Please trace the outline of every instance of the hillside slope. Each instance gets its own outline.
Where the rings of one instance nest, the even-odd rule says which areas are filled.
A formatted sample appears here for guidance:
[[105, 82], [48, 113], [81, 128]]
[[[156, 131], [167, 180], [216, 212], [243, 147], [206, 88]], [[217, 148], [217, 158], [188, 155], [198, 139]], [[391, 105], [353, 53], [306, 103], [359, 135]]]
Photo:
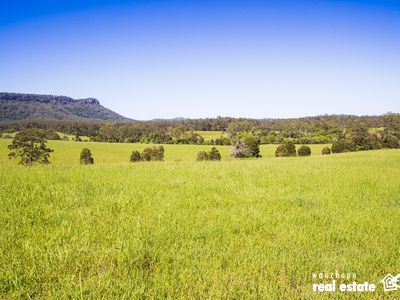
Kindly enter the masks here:
[[11, 120], [39, 119], [62, 120], [93, 120], [116, 121], [127, 121], [128, 119], [101, 105], [98, 100], [93, 98], [81, 99], [73, 99], [69, 97], [48, 95], [27, 94], [9, 93], [0, 93], [0, 121]]

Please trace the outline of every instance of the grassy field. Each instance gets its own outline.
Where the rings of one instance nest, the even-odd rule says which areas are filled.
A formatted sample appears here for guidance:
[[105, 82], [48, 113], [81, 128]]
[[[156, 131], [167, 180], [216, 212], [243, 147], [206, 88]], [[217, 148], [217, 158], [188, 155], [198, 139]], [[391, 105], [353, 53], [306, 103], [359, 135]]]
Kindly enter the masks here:
[[[219, 146], [224, 156], [222, 162], [194, 162], [197, 151], [211, 146], [196, 146], [166, 145], [166, 162], [127, 163], [130, 152], [146, 145], [94, 143], [50, 142], [55, 149], [53, 164], [49, 166], [23, 167], [7, 160], [6, 141], [0, 141], [0, 246], [0, 298], [9, 299], [29, 298], [134, 299], [210, 299], [294, 299], [331, 298], [333, 294], [316, 294], [312, 292], [312, 272], [333, 272], [356, 273], [358, 282], [368, 281], [377, 284], [377, 293], [358, 295], [373, 299], [384, 297], [380, 280], [389, 272], [395, 274], [400, 273], [400, 150], [385, 150], [325, 156], [319, 155], [321, 146], [312, 146], [316, 156], [304, 158], [271, 158], [274, 147], [262, 147], [264, 158], [256, 160], [232, 160], [227, 158], [228, 148]], [[94, 166], [77, 166], [80, 149], [87, 146], [92, 150], [96, 162]], [[346, 295], [335, 293], [336, 299]]]
[[[54, 164], [79, 164], [79, 156], [82, 149], [86, 147], [90, 149], [93, 155], [96, 164], [104, 164], [129, 163], [129, 158], [132, 151], [137, 150], [142, 151], [145, 147], [154, 146], [150, 144], [118, 143], [82, 142], [49, 141], [47, 146], [55, 150], [51, 155], [50, 161]], [[195, 161], [197, 153], [202, 150], [209, 151], [212, 146], [204, 145], [163, 145], [165, 149], [165, 161]], [[0, 164], [17, 164], [18, 160], [9, 160], [7, 156], [8, 151], [6, 146], [11, 143], [11, 139], [0, 140]], [[274, 157], [277, 145], [261, 145], [260, 151], [264, 159]], [[216, 146], [221, 153], [223, 160], [231, 160], [229, 153], [230, 146]], [[312, 151], [312, 155], [321, 155], [322, 148], [326, 145], [310, 145]]]
[[224, 133], [220, 131], [195, 131], [195, 133], [197, 133], [203, 137], [205, 141], [206, 140], [209, 140], [214, 139], [221, 138], [221, 135], [222, 137]]

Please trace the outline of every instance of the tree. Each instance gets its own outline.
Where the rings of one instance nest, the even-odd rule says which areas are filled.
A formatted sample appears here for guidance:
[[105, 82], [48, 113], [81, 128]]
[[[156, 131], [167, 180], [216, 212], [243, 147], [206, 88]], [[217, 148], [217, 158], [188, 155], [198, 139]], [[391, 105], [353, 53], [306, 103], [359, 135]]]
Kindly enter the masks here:
[[94, 160], [92, 156], [91, 151], [87, 148], [83, 148], [80, 155], [80, 163], [86, 165], [94, 164]]
[[139, 151], [132, 151], [130, 158], [130, 162], [137, 162], [141, 160], [141, 155]]
[[322, 155], [327, 155], [331, 154], [331, 149], [327, 146], [325, 146], [322, 150]]
[[208, 154], [208, 159], [211, 160], [221, 160], [221, 156], [220, 153], [217, 148], [214, 147], [213, 146]]
[[45, 146], [47, 142], [44, 134], [42, 131], [35, 129], [31, 129], [19, 132], [15, 136], [12, 142], [8, 147], [11, 151], [8, 155], [10, 159], [12, 158], [21, 157], [19, 164], [24, 165], [32, 165], [36, 163], [41, 164], [50, 164], [49, 160], [50, 154], [53, 150]]
[[295, 145], [292, 141], [288, 141], [283, 144], [278, 146], [275, 152], [275, 156], [278, 157], [287, 157], [296, 156], [296, 149]]
[[383, 145], [388, 148], [393, 149], [395, 149], [400, 148], [400, 141], [395, 135], [389, 134], [385, 134], [383, 138]]
[[352, 143], [354, 144], [356, 152], [357, 151], [362, 151], [369, 150], [380, 149], [382, 146], [378, 139], [376, 135], [370, 133], [366, 127], [365, 127], [360, 126], [353, 129]]
[[303, 145], [298, 149], [298, 156], [310, 156], [311, 154], [311, 150], [309, 146]]
[[202, 151], [198, 152], [197, 156], [196, 160], [197, 158], [197, 161], [200, 161], [209, 160], [209, 157], [206, 151]]
[[340, 139], [337, 141], [335, 141], [332, 145], [331, 149], [332, 153], [336, 153], [351, 152], [356, 150], [355, 147], [355, 146], [351, 140], [347, 139]]
[[246, 135], [242, 136], [231, 148], [231, 156], [236, 158], [253, 157], [261, 157], [259, 148], [259, 145], [257, 140], [254, 136], [246, 134]]

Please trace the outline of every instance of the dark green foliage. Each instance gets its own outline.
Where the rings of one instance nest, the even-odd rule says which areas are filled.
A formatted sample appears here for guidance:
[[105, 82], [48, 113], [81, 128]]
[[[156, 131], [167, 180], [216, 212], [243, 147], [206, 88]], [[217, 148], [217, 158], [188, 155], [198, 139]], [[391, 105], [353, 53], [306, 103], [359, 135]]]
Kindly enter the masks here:
[[198, 162], [199, 161], [209, 160], [209, 159], [208, 155], [206, 151], [201, 151], [199, 152], [198, 153], [196, 158]]
[[275, 155], [277, 157], [285, 157], [289, 156], [286, 148], [284, 145], [280, 145], [276, 148]]
[[231, 156], [235, 158], [256, 157], [261, 157], [259, 148], [259, 145], [257, 140], [253, 135], [247, 135], [247, 134], [242, 137], [232, 146], [231, 151]]
[[388, 113], [383, 116], [383, 125], [385, 129], [385, 132], [390, 135], [393, 135], [400, 139], [400, 114], [398, 113]]
[[208, 154], [208, 159], [211, 160], [221, 160], [221, 156], [220, 153], [217, 148], [214, 147], [213, 146]]
[[130, 158], [130, 162], [137, 162], [141, 160], [141, 155], [139, 151], [132, 151]]
[[89, 165], [94, 164], [94, 160], [92, 156], [91, 151], [87, 148], [83, 148], [80, 155], [80, 163], [85, 165]]
[[378, 149], [382, 148], [382, 146], [378, 139], [376, 135], [369, 133], [368, 129], [364, 127], [358, 127], [354, 129], [353, 130], [352, 139], [352, 143], [355, 147], [356, 152], [357, 151], [361, 151]]
[[7, 147], [12, 151], [9, 154], [9, 158], [21, 157], [19, 164], [26, 165], [32, 165], [36, 163], [41, 164], [50, 164], [49, 160], [50, 154], [53, 150], [46, 147], [46, 143], [45, 134], [41, 130], [29, 129], [31, 130], [22, 131], [16, 134], [12, 142], [13, 143]]
[[214, 144], [217, 145], [231, 145], [231, 140], [229, 138], [225, 137], [220, 137], [222, 138], [218, 138], [214, 140]]
[[292, 141], [288, 141], [283, 144], [278, 146], [275, 152], [275, 156], [278, 157], [291, 157], [296, 156], [296, 149], [295, 145]]
[[154, 146], [152, 147], [148, 147], [144, 149], [142, 154], [141, 156], [142, 160], [147, 161], [160, 161], [164, 160], [164, 147], [162, 146], [157, 146], [159, 147]]
[[299, 147], [298, 152], [297, 151], [298, 156], [309, 156], [311, 155], [311, 151], [310, 147], [306, 145], [303, 145]]
[[400, 148], [400, 139], [398, 138], [394, 135], [390, 134], [385, 134], [383, 138], [383, 146], [387, 148], [394, 149]]
[[351, 140], [345, 139], [341, 139], [339, 140], [334, 142], [332, 145], [331, 149], [332, 153], [338, 153], [351, 152], [356, 150], [355, 146]]
[[325, 146], [322, 150], [322, 155], [330, 155], [331, 153], [331, 149], [327, 146]]
[[[19, 120], [0, 122], [0, 131], [8, 133], [22, 131], [26, 129], [35, 128], [60, 132], [70, 135], [76, 134], [89, 136], [92, 141], [125, 142], [138, 142], [156, 144], [183, 144], [234, 145], [238, 143], [235, 148], [240, 148], [239, 156], [247, 158], [247, 154], [240, 146], [240, 140], [246, 135], [254, 136], [258, 144], [282, 144], [289, 139], [297, 144], [321, 144], [332, 143], [337, 140], [348, 139], [354, 141], [356, 150], [364, 150], [377, 149], [381, 147], [397, 147], [390, 137], [385, 143], [383, 138], [387, 135], [400, 138], [400, 115], [391, 113], [383, 116], [365, 116], [361, 117], [344, 115], [321, 116], [292, 119], [264, 119], [260, 120], [244, 119], [238, 119], [226, 117], [200, 119], [135, 121], [115, 123], [106, 123], [101, 121], [85, 120], [20, 120], [26, 117], [24, 103], [7, 111], [7, 107], [3, 107], [0, 100], [0, 121], [2, 114], [14, 114]], [[196, 131], [215, 131], [222, 132], [222, 137], [207, 142]], [[84, 105], [97, 105], [95, 101], [84, 100]]]

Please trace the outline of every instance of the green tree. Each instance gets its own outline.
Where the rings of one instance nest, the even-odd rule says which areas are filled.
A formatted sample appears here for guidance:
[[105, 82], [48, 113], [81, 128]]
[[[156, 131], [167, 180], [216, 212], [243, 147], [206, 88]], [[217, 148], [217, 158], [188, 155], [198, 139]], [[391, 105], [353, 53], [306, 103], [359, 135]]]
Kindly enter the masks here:
[[245, 134], [240, 137], [240, 138], [231, 148], [231, 156], [236, 158], [253, 157], [261, 157], [259, 148], [259, 144], [257, 140], [253, 135]]
[[339, 139], [339, 140], [334, 142], [332, 145], [331, 149], [332, 153], [336, 153], [351, 152], [356, 150], [355, 146], [351, 140], [347, 139]]
[[49, 160], [50, 154], [53, 150], [45, 146], [47, 142], [44, 134], [42, 131], [34, 129], [30, 129], [28, 130], [19, 132], [15, 136], [12, 142], [8, 147], [11, 151], [8, 155], [10, 159], [12, 158], [21, 157], [19, 164], [24, 165], [32, 165], [36, 163], [41, 164], [50, 164]]
[[278, 157], [287, 157], [296, 156], [296, 149], [295, 145], [292, 141], [288, 141], [283, 144], [278, 146], [275, 152], [275, 156]]
[[214, 147], [213, 146], [208, 154], [209, 161], [210, 160], [221, 160], [221, 156], [220, 153], [217, 148]]
[[303, 146], [299, 147], [298, 152], [297, 151], [299, 157], [300, 156], [309, 156], [311, 155], [311, 151], [310, 147], [306, 145], [301, 145]]
[[141, 160], [141, 155], [139, 151], [132, 151], [130, 158], [130, 162], [137, 162]]
[[399, 137], [398, 139], [395, 135], [389, 134], [385, 134], [383, 138], [383, 145], [388, 148], [393, 149], [395, 149], [400, 148], [400, 142]]
[[86, 165], [94, 164], [94, 160], [92, 156], [91, 151], [87, 148], [83, 148], [80, 155], [80, 163]]
[[199, 153], [198, 151], [197, 158], [196, 156], [197, 161], [201, 161], [208, 160], [209, 158], [209, 157], [206, 151], [200, 151]]

